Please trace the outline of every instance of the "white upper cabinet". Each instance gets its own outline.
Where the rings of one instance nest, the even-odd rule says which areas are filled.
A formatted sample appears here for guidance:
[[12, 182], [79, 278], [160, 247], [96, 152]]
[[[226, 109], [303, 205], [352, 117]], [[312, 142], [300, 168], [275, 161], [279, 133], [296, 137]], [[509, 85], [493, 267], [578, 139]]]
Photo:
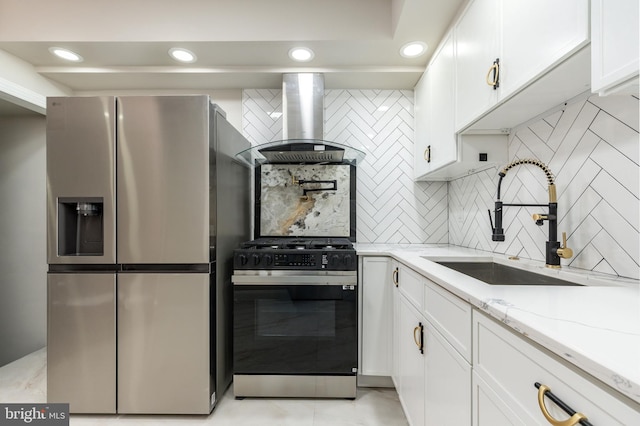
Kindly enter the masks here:
[[575, 51], [589, 41], [589, 17], [588, 0], [536, 0], [503, 0], [502, 9], [502, 54], [504, 61], [501, 83], [501, 97], [507, 96], [526, 84], [537, 76]]
[[639, 55], [640, 48], [639, 43], [639, 0], [591, 0], [591, 21], [592, 52], [591, 63], [592, 67], [591, 84], [592, 92], [604, 95], [612, 93], [626, 93], [631, 92], [638, 93]]
[[469, 4], [455, 27], [455, 43], [456, 49], [455, 72], [455, 89], [456, 109], [455, 130], [459, 129], [495, 105], [498, 99], [498, 90], [487, 83], [487, 77], [493, 78], [493, 62], [501, 56], [500, 45], [500, 6], [501, 0], [475, 0]]
[[[524, 0], [475, 0], [470, 3], [455, 26], [456, 50], [456, 131], [479, 130], [496, 130], [515, 126], [587, 90], [589, 82], [589, 65], [583, 61], [583, 56], [575, 55], [589, 44], [589, 0], [540, 0], [535, 2]], [[574, 68], [560, 65], [574, 58], [582, 62]], [[496, 71], [498, 75], [497, 84], [488, 84], [494, 82]], [[494, 72], [494, 61], [500, 67]], [[498, 108], [508, 103], [508, 108]], [[534, 85], [539, 80], [542, 84]], [[481, 122], [488, 115], [488, 120]]]
[[455, 70], [453, 36], [450, 32], [445, 38], [427, 70], [415, 88], [415, 107], [414, 112], [415, 116], [414, 175], [416, 179], [428, 173], [456, 160], [457, 153], [454, 123], [454, 78]]

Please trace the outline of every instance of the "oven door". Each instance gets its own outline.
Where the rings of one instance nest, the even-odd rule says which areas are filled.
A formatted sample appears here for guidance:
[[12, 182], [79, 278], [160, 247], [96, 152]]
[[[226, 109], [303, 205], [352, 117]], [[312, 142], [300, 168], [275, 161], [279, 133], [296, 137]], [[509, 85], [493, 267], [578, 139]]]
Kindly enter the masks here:
[[270, 271], [262, 275], [256, 271], [250, 271], [256, 275], [234, 275], [234, 374], [287, 375], [356, 375], [357, 369], [357, 277], [355, 271], [325, 272], [308, 275], [292, 271]]

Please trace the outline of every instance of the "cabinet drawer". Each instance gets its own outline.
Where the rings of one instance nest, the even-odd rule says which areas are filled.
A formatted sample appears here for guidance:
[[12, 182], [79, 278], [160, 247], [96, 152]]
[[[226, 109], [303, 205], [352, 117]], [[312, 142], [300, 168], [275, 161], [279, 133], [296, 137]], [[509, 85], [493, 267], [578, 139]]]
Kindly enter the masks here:
[[424, 291], [424, 280], [422, 276], [409, 268], [405, 267], [404, 265], [400, 265], [398, 275], [398, 287], [405, 297], [420, 310], [422, 310], [422, 306]]
[[[537, 382], [547, 386], [553, 394], [574, 410], [585, 415], [593, 425], [640, 425], [640, 406], [622, 396], [618, 397], [613, 390], [597, 383], [591, 378], [549, 354], [478, 311], [473, 310], [473, 331], [475, 344], [473, 350], [474, 370], [502, 400], [506, 402], [516, 415], [529, 425], [548, 424], [538, 404], [538, 390], [533, 384]], [[569, 416], [545, 396], [545, 404], [551, 416], [559, 420], [566, 420]]]
[[471, 306], [466, 302], [429, 280], [425, 279], [426, 284], [424, 288], [425, 293], [424, 302], [424, 314], [429, 321], [434, 324], [452, 346], [469, 362], [471, 362], [472, 335], [471, 330]]

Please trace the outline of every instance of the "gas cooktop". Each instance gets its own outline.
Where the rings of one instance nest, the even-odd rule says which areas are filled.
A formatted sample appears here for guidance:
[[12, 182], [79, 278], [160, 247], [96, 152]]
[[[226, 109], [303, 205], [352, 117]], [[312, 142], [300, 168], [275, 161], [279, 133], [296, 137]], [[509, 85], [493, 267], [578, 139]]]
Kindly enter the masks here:
[[294, 249], [299, 250], [315, 249], [332, 250], [352, 250], [353, 246], [352, 242], [345, 238], [260, 238], [258, 239], [249, 241], [242, 244], [242, 249], [268, 250]]
[[306, 238], [295, 237], [291, 238], [261, 238], [243, 243], [239, 249], [234, 250], [234, 270], [323, 270], [346, 271], [357, 270], [356, 254], [351, 241], [346, 238]]

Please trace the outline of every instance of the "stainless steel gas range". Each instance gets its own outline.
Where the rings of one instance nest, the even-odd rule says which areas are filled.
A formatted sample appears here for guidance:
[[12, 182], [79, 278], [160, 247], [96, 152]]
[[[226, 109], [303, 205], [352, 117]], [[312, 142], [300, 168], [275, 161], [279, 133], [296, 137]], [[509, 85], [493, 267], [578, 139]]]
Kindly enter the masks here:
[[356, 253], [351, 242], [345, 238], [263, 238], [244, 243], [243, 247], [234, 251], [234, 273], [232, 279], [234, 290], [234, 391], [236, 397], [324, 397], [355, 398], [357, 366], [357, 270]]

